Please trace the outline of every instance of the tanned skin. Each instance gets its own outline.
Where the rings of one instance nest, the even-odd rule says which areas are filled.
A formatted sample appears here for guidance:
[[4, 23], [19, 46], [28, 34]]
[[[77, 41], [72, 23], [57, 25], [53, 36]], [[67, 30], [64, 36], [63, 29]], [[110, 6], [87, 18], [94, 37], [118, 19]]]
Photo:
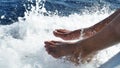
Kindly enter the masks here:
[[[73, 42], [69, 42], [53, 41], [45, 41], [45, 47], [48, 53], [54, 57], [57, 58], [64, 56], [70, 56], [74, 59], [71, 61], [78, 63], [79, 59], [76, 58], [80, 57], [81, 59], [81, 61], [86, 61], [90, 59], [93, 55], [94, 54], [100, 50], [104, 49], [120, 42], [120, 10], [117, 11], [110, 16], [99, 23], [87, 29], [86, 27], [86, 29], [85, 36], [87, 36], [87, 38], [82, 40], [83, 41]], [[71, 30], [70, 32], [65, 30], [61, 30], [61, 31], [57, 30], [55, 31], [54, 32], [55, 36], [59, 37], [66, 40], [70, 40], [72, 38], [66, 39], [64, 37], [68, 38], [66, 36], [62, 37], [62, 35], [66, 34], [66, 32], [68, 33], [69, 37], [71, 37]], [[75, 39], [81, 36], [80, 35], [80, 34], [77, 34], [77, 31], [72, 31], [74, 33], [72, 34], [76, 36], [77, 37], [73, 39]], [[86, 34], [89, 33], [90, 30], [90, 32], [95, 31], [96, 31], [94, 35], [94, 32], [92, 35]], [[79, 30], [78, 33], [80, 33], [81, 30]], [[64, 32], [60, 32], [62, 31], [66, 31]], [[92, 30], [91, 29], [92, 27]], [[60, 33], [57, 33], [58, 32]]]
[[[116, 11], [111, 15], [105, 19], [92, 26], [88, 28], [84, 28], [83, 31], [83, 35], [82, 36], [83, 38], [87, 38], [94, 35], [101, 30], [102, 30], [103, 26], [104, 27], [109, 23], [120, 13], [120, 9]], [[64, 29], [55, 29], [57, 30], [53, 31], [53, 34], [57, 37], [59, 37], [63, 39], [64, 40], [72, 40], [79, 39], [81, 35], [80, 32], [81, 34], [82, 29], [80, 29], [72, 31]]]

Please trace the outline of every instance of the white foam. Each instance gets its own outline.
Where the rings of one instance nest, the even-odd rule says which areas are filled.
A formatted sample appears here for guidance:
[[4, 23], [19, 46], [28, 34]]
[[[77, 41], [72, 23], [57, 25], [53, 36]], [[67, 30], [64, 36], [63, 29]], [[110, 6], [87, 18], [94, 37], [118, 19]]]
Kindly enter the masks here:
[[[4, 26], [0, 26], [0, 68], [95, 68], [99, 65], [107, 61], [108, 59], [118, 52], [120, 47], [119, 46], [115, 46], [105, 50], [99, 53], [95, 58], [95, 60], [88, 64], [83, 64], [79, 66], [75, 66], [75, 65], [69, 62], [65, 62], [61, 59], [56, 59], [46, 53], [44, 46], [44, 41], [49, 40], [62, 40], [59, 38], [57, 38], [53, 36], [52, 31], [56, 29], [62, 28], [63, 29], [75, 30], [76, 29], [88, 27], [96, 23], [110, 15], [110, 14], [107, 13], [103, 14], [99, 14], [95, 13], [91, 15], [92, 14], [87, 14], [81, 15], [75, 14], [71, 15], [68, 17], [59, 17], [58, 15], [48, 16], [44, 16], [40, 14], [34, 13], [36, 12], [31, 12], [30, 14], [25, 16], [26, 20], [20, 20], [20, 21], [10, 25]], [[114, 50], [114, 54], [113, 53]]]

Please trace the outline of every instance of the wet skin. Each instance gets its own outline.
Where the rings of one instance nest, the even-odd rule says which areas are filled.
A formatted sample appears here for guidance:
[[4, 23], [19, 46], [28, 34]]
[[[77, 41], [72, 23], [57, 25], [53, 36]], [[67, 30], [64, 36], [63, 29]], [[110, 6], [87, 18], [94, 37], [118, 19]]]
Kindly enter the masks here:
[[47, 52], [53, 56], [53, 57], [58, 58], [62, 56], [68, 55], [72, 55], [77, 48], [75, 47], [77, 46], [72, 46], [76, 44], [74, 43], [72, 43], [68, 42], [70, 43], [58, 41], [46, 41], [45, 44], [46, 44], [45, 47]]
[[[104, 21], [109, 20], [110, 22], [109, 17], [104, 20], [103, 21], [103, 24], [99, 24], [99, 22], [96, 26], [92, 26], [97, 28], [94, 28], [94, 30], [99, 32], [92, 33], [91, 35], [87, 35], [89, 36], [85, 39], [84, 40], [72, 43], [70, 42], [52, 41], [46, 41], [45, 44], [46, 51], [51, 55], [56, 58], [58, 58], [64, 56], [74, 56], [75, 60], [77, 56], [77, 58], [80, 56], [83, 62], [83, 60], [88, 60], [89, 57], [93, 56], [93, 54], [94, 54], [98, 51], [111, 46], [120, 42], [120, 30], [119, 32], [120, 28], [120, 14], [117, 14], [111, 22], [107, 23], [107, 26], [105, 21], [104, 23]], [[61, 36], [67, 33], [69, 34], [73, 32], [73, 36], [75, 34], [76, 38], [77, 36], [78, 35], [79, 35], [80, 38], [80, 34], [77, 34], [75, 33], [77, 33], [76, 30], [74, 34], [74, 31], [62, 30], [60, 28], [60, 32], [59, 30], [57, 30], [53, 32], [55, 36], [62, 38], [62, 39], [66, 37], [63, 37]], [[78, 61], [80, 60], [76, 60], [76, 62]], [[80, 31], [78, 32], [80, 33]], [[89, 29], [88, 30], [89, 32]], [[70, 38], [69, 39], [70, 41]]]
[[55, 29], [57, 30], [53, 31], [53, 34], [57, 37], [59, 37], [63, 39], [64, 40], [73, 40], [81, 38], [79, 37], [88, 38], [94, 35], [101, 30], [109, 23], [120, 13], [120, 9], [119, 9], [116, 11], [111, 15], [105, 19], [94, 25], [88, 28], [80, 29], [72, 31], [64, 29]]

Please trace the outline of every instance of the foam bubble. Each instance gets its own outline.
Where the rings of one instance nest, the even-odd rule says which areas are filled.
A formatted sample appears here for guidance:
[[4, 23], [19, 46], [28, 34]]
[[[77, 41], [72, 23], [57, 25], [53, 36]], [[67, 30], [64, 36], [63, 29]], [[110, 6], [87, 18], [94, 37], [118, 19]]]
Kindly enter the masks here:
[[[57, 38], [53, 36], [52, 31], [56, 29], [66, 29], [73, 30], [81, 28], [89, 27], [110, 15], [110, 14], [107, 13], [103, 14], [96, 14], [98, 13], [90, 14], [86, 14], [82, 15], [76, 14], [71, 15], [68, 17], [61, 17], [57, 15], [50, 16], [46, 16], [39, 14], [38, 14], [34, 12], [29, 13], [31, 14], [25, 16], [26, 20], [18, 20], [20, 21], [13, 24], [5, 26], [1, 26], [0, 29], [0, 67], [3, 68], [95, 68], [99, 65], [105, 62], [120, 50], [118, 46], [117, 47], [115, 46], [105, 50], [99, 53], [95, 58], [95, 60], [90, 63], [86, 64], [81, 64], [83, 65], [76, 66], [72, 63], [68, 62], [65, 62], [61, 59], [56, 59], [54, 58], [45, 51], [44, 45], [44, 41], [49, 40], [62, 40], [59, 38]], [[114, 50], [114, 54], [113, 53]], [[103, 57], [104, 55], [104, 59]]]

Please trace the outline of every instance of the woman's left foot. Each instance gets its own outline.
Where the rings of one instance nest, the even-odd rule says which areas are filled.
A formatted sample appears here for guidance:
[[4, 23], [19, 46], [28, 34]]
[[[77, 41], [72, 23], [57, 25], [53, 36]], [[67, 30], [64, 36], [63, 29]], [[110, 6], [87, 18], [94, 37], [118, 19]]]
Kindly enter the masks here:
[[82, 58], [81, 59], [80, 61], [84, 63], [86, 61], [90, 61], [94, 55], [94, 54], [82, 47], [85, 45], [86, 45], [86, 43], [82, 45], [79, 46], [79, 43], [70, 43], [66, 42], [54, 41], [46, 41], [45, 44], [46, 51], [49, 52], [47, 53], [51, 55], [55, 58], [59, 58], [64, 56], [68, 56], [68, 58], [67, 59], [75, 63], [79, 64], [79, 58], [78, 57]]
[[45, 44], [46, 51], [47, 51], [49, 55], [50, 53], [53, 57], [58, 58], [64, 56], [70, 55], [74, 54], [74, 53], [76, 50], [76, 45], [72, 43], [63, 42], [57, 41], [46, 41]]

